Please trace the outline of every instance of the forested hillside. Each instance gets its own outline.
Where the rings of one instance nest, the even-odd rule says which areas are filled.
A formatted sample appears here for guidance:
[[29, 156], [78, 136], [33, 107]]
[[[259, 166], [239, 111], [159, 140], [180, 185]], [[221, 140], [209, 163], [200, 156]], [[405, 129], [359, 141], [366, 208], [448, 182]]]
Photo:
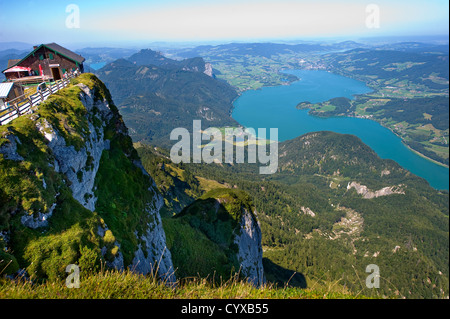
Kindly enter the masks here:
[[201, 59], [192, 59], [181, 61], [170, 60], [150, 50], [144, 50], [132, 56], [129, 60], [121, 59], [107, 65], [97, 72], [99, 77], [108, 87], [127, 125], [130, 129], [130, 134], [135, 141], [145, 141], [154, 144], [167, 146], [171, 143], [169, 139], [170, 133], [174, 128], [180, 127], [191, 128], [193, 119], [202, 119], [204, 128], [211, 126], [220, 127], [228, 125], [237, 125], [236, 121], [231, 118], [232, 101], [237, 97], [236, 91], [226, 83], [215, 79], [205, 73], [205, 62]]
[[[313, 287], [330, 284], [366, 295], [414, 298], [419, 297], [445, 297], [448, 293], [448, 194], [434, 190], [422, 179], [409, 173], [393, 161], [380, 159], [373, 151], [356, 137], [329, 132], [319, 132], [308, 134], [280, 144], [280, 160], [278, 172], [270, 177], [258, 175], [257, 166], [247, 164], [223, 165], [182, 164], [169, 172], [166, 176], [193, 176], [197, 181], [188, 184], [201, 186], [186, 187], [183, 193], [192, 195], [192, 190], [205, 185], [205, 180], [217, 182], [219, 187], [237, 188], [248, 192], [252, 198], [261, 224], [265, 271], [267, 279], [282, 285], [291, 278], [290, 285]], [[365, 286], [365, 267], [370, 264], [379, 265], [382, 277], [380, 289], [369, 290]], [[149, 163], [142, 148], [138, 148], [145, 165]], [[164, 150], [158, 149], [158, 158], [168, 162], [163, 156]]]

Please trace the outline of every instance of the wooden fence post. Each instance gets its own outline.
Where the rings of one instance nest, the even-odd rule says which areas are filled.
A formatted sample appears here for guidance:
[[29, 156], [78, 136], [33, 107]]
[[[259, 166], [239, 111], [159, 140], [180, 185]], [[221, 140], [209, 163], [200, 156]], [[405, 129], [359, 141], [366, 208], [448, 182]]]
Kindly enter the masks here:
[[[33, 96], [39, 99], [37, 105], [44, 101], [43, 91], [39, 90], [34, 94], [24, 98], [20, 101], [14, 103], [11, 107], [10, 111], [3, 115], [3, 117], [12, 113], [16, 112], [18, 118], [21, 116], [20, 108], [18, 104], [24, 101], [28, 101], [29, 105], [29, 110], [33, 112], [32, 108], [33, 106]], [[68, 86], [70, 83], [70, 78], [75, 78], [80, 74], [76, 73], [70, 75], [69, 73], [68, 78], [56, 81], [54, 85], [49, 84], [45, 91], [45, 92], [49, 91], [49, 96]], [[4, 124], [0, 118], [0, 125]], [[25, 111], [24, 114], [28, 112], [28, 111]]]
[[14, 103], [14, 107], [18, 116], [19, 118], [21, 114], [20, 115], [20, 110], [17, 103]]

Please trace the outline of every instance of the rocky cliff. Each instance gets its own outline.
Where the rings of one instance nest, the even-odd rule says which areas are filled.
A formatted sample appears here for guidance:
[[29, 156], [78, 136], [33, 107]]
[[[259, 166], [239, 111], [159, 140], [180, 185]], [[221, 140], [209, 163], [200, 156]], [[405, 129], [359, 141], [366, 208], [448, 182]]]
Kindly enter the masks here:
[[[214, 270], [216, 276], [228, 276], [232, 273], [238, 273], [254, 285], [258, 287], [265, 283], [264, 271], [262, 260], [261, 230], [254, 207], [248, 194], [240, 190], [223, 188], [212, 190], [202, 196], [175, 217], [179, 223], [190, 226], [202, 233], [196, 235], [196, 241], [204, 241], [195, 249], [196, 243], [185, 241], [184, 245], [173, 243], [177, 251], [183, 251], [185, 255], [189, 255], [193, 258], [198, 255], [204, 255], [219, 256], [213, 251], [215, 246], [223, 255], [214, 258], [222, 262], [210, 266], [209, 274], [212, 278]], [[177, 226], [176, 232], [187, 232], [186, 227]], [[197, 275], [188, 270], [187, 270], [184, 275]], [[201, 251], [197, 253], [196, 249]], [[207, 237], [207, 241], [203, 236]], [[175, 265], [178, 267], [183, 265]]]
[[402, 185], [392, 186], [385, 187], [375, 191], [370, 190], [367, 186], [359, 184], [359, 183], [352, 181], [354, 182], [349, 182], [347, 186], [347, 190], [349, 190], [353, 188], [355, 189], [357, 193], [363, 196], [363, 198], [368, 199], [377, 198], [382, 196], [386, 196], [394, 194], [400, 194], [404, 195], [405, 191], [402, 189]]
[[169, 281], [175, 281], [170, 251], [166, 248], [165, 237], [159, 213], [163, 200], [152, 179], [145, 171], [133, 146], [126, 127], [105, 86], [92, 74], [84, 74], [72, 81], [72, 85], [52, 96], [32, 112], [0, 128], [0, 248], [2, 253], [0, 265], [9, 264], [9, 271], [13, 272], [20, 268], [25, 269], [30, 276], [40, 278], [60, 278], [65, 276], [64, 271], [67, 264], [78, 264], [82, 270], [95, 269], [103, 262], [112, 267], [122, 269], [128, 267], [144, 274], [155, 272]]
[[240, 222], [240, 228], [235, 237], [234, 242], [238, 247], [237, 259], [240, 266], [242, 274], [252, 283], [256, 286], [259, 286], [265, 283], [264, 271], [262, 261], [263, 252], [261, 243], [262, 235], [259, 223], [256, 217], [256, 211], [249, 211], [245, 208], [242, 208], [242, 216]]

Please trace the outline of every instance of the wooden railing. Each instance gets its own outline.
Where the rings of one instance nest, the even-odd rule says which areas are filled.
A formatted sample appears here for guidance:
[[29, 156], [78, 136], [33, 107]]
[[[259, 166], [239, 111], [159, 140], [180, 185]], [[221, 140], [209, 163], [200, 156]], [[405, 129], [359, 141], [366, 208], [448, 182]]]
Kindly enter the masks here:
[[72, 73], [67, 75], [67, 78], [57, 81], [53, 84], [46, 84], [46, 89], [40, 90], [36, 93], [27, 97], [23, 95], [14, 99], [15, 100], [8, 101], [9, 107], [0, 111], [0, 125], [4, 125], [17, 118], [24, 114], [29, 113], [32, 107], [38, 105], [42, 102], [46, 100], [50, 95], [68, 86], [70, 82], [70, 78], [76, 77], [79, 73]]

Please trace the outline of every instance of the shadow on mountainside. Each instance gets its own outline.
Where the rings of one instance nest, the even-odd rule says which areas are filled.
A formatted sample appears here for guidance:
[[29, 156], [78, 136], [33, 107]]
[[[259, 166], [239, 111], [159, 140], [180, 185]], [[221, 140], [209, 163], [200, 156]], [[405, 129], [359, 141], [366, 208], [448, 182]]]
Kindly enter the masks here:
[[307, 282], [305, 276], [301, 273], [296, 272], [282, 267], [276, 264], [267, 258], [263, 258], [263, 265], [265, 274], [267, 281], [268, 281], [280, 287], [288, 286], [289, 287], [303, 288], [303, 289], [307, 288]]

